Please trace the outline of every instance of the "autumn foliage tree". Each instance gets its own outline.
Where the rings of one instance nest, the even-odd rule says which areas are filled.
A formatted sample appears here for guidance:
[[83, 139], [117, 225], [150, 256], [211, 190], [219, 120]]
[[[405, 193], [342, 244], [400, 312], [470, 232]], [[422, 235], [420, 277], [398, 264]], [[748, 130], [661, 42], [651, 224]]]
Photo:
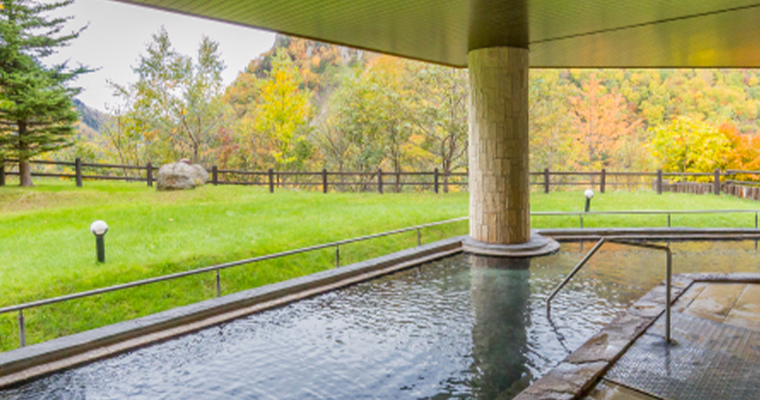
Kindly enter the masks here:
[[578, 94], [570, 98], [571, 113], [576, 130], [575, 135], [576, 145], [580, 148], [578, 166], [590, 169], [598, 169], [613, 165], [616, 153], [620, 147], [623, 137], [632, 133], [641, 122], [637, 119], [631, 118], [626, 108], [624, 97], [615, 91], [608, 91], [595, 75], [591, 75], [587, 83], [582, 84]]
[[[200, 61], [177, 54], [160, 32], [140, 60], [138, 84], [125, 86], [127, 103], [113, 109], [116, 123], [109, 124], [105, 136], [131, 145], [131, 151], [111, 153], [124, 160], [169, 160], [181, 154], [229, 169], [265, 170], [271, 168], [284, 170], [395, 171], [431, 171], [434, 167], [445, 173], [467, 170], [467, 82], [465, 71], [280, 35], [271, 50], [256, 57], [220, 95], [221, 87], [217, 77], [222, 64], [213, 62], [207, 73], [198, 74]], [[531, 70], [530, 79], [530, 156], [532, 170], [584, 171], [606, 169], [614, 171], [646, 171], [661, 167], [675, 171], [701, 171], [722, 168], [747, 169], [760, 168], [760, 144], [756, 133], [760, 127], [760, 73], [754, 70], [622, 69]], [[189, 88], [212, 88], [199, 97], [187, 96]], [[208, 40], [201, 48], [215, 49]], [[212, 60], [217, 52], [207, 51]]]
[[725, 137], [728, 141], [730, 150], [726, 155], [726, 168], [749, 171], [760, 171], [760, 136], [754, 135], [742, 134], [737, 127], [730, 123], [726, 122], [717, 127], [719, 133]]
[[280, 52], [273, 59], [273, 66], [268, 78], [261, 83], [260, 93], [254, 114], [253, 128], [259, 133], [266, 135], [270, 142], [271, 146], [269, 154], [273, 159], [276, 166], [282, 169], [288, 169], [302, 167], [301, 162], [307, 158], [309, 150], [305, 135], [308, 121], [312, 111], [310, 100], [311, 93], [306, 89], [300, 88], [301, 81], [297, 70], [287, 54]]
[[728, 155], [731, 149], [729, 139], [716, 127], [708, 123], [694, 118], [680, 117], [673, 120], [669, 125], [659, 126], [653, 129], [653, 136], [651, 144], [652, 152], [659, 160], [663, 169], [667, 171], [678, 172], [702, 172], [711, 171], [717, 168], [725, 168], [728, 161]]

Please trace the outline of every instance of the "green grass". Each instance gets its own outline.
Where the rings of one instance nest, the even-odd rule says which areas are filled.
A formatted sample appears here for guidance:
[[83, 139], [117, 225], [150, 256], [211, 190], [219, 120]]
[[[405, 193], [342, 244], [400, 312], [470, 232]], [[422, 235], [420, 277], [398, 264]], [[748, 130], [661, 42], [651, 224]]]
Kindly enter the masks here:
[[[85, 188], [75, 188], [70, 182], [40, 180], [35, 188], [0, 187], [0, 307], [256, 256], [467, 215], [469, 196], [465, 193], [440, 194], [424, 193], [387, 194], [321, 193], [282, 189], [273, 195], [260, 188], [208, 186], [185, 192], [156, 192], [140, 184], [85, 182]], [[26, 311], [28, 343], [34, 343], [214, 297], [216, 291], [213, 273], [162, 283]], [[327, 249], [222, 271], [222, 287], [225, 294], [320, 271], [334, 266], [334, 249]], [[725, 196], [703, 196], [676, 194], [657, 195], [646, 191], [599, 194], [593, 201], [593, 210], [672, 209], [758, 209], [758, 203]], [[413, 232], [341, 247], [341, 260], [343, 265], [413, 246], [417, 238]], [[532, 211], [577, 211], [583, 209], [583, 196], [577, 192], [560, 192], [532, 194]], [[708, 216], [673, 216], [673, 226], [716, 227], [754, 227], [754, 215], [716, 215]], [[584, 226], [665, 226], [665, 216], [597, 216], [584, 218]], [[111, 228], [106, 237], [107, 263], [95, 263], [95, 239], [87, 228], [96, 218], [106, 220]], [[16, 314], [0, 315], [0, 351], [15, 348], [18, 342]], [[466, 221], [448, 226], [423, 230], [423, 243], [468, 232]], [[577, 227], [577, 217], [533, 217], [533, 227]]]

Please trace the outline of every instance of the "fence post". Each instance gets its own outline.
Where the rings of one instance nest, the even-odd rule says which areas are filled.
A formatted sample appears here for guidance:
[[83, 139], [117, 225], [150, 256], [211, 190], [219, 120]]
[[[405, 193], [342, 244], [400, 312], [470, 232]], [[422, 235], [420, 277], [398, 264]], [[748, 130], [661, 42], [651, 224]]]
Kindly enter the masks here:
[[381, 194], [383, 194], [383, 187], [382, 174], [382, 170], [380, 169], [379, 168], [377, 172], [378, 174], [378, 192]]
[[4, 159], [0, 158], [0, 186], [5, 186], [6, 183], [5, 178], [6, 180], [5, 176]]
[[662, 169], [658, 169], [657, 174], [656, 186], [657, 194], [662, 194], [663, 186], [663, 173]]
[[218, 184], [218, 167], [215, 165], [213, 165], [212, 168], [212, 184], [215, 186], [219, 185]]
[[153, 186], [153, 172], [152, 163], [148, 162], [146, 166], [146, 172], [147, 170], [146, 176], [147, 184], [148, 188]]
[[604, 167], [601, 171], [600, 184], [600, 191], [601, 193], [605, 193], [606, 181], [606, 170]]
[[713, 190], [715, 195], [720, 195], [720, 169], [716, 167], [714, 174], [714, 188]]
[[323, 168], [322, 173], [323, 193], [325, 193], [325, 195], [328, 191], [328, 177], [326, 168]]
[[76, 186], [78, 187], [82, 187], [82, 172], [81, 159], [76, 157], [75, 162], [75, 172]]
[[544, 190], [547, 195], [550, 191], [550, 177], [549, 170], [550, 169], [546, 168], [544, 170]]
[[439, 193], [439, 172], [438, 168], [435, 168], [434, 171], [434, 191], [436, 194]]
[[272, 168], [269, 168], [268, 172], [269, 184], [269, 189], [270, 193], [274, 193], [274, 172]]

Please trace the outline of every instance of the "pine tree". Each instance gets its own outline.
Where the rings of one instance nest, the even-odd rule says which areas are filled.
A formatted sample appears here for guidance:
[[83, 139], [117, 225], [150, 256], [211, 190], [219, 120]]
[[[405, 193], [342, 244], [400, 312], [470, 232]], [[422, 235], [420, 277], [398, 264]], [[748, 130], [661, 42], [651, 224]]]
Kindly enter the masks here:
[[57, 49], [66, 46], [81, 33], [83, 29], [62, 35], [63, 25], [71, 18], [49, 17], [49, 12], [72, 4], [73, 0], [50, 3], [27, 0], [0, 0], [0, 86], [6, 101], [0, 108], [0, 154], [19, 159], [20, 186], [32, 186], [30, 163], [32, 157], [71, 145], [70, 137], [75, 131], [74, 125], [79, 118], [71, 99], [82, 89], [69, 87], [68, 83], [79, 75], [90, 70], [84, 67], [69, 69], [66, 63], [50, 66], [43, 65], [42, 59], [55, 53]]

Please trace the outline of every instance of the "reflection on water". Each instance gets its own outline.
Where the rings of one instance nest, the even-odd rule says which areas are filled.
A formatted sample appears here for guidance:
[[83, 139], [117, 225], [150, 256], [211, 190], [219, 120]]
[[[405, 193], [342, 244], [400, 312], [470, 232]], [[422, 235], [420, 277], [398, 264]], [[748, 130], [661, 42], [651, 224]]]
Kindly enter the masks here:
[[475, 323], [472, 330], [473, 350], [473, 370], [477, 372], [472, 383], [474, 397], [483, 399], [510, 398], [522, 391], [531, 380], [531, 374], [526, 365], [526, 358], [528, 341], [526, 327], [530, 325], [529, 299], [531, 294], [530, 279], [530, 259], [515, 259], [493, 258], [469, 255], [471, 284], [470, 288], [472, 305], [475, 313]]
[[[264, 399], [390, 399], [397, 398], [442, 399], [458, 398], [507, 399], [549, 370], [614, 317], [664, 278], [664, 256], [658, 251], [607, 244], [553, 301], [552, 325], [545, 315], [545, 300], [552, 289], [583, 256], [578, 243], [570, 243], [555, 255], [515, 262], [460, 255], [251, 316], [162, 343], [68, 371], [61, 372], [15, 388], [0, 391], [0, 399]], [[760, 265], [753, 241], [741, 242], [673, 242], [675, 272], [760, 272]]]

